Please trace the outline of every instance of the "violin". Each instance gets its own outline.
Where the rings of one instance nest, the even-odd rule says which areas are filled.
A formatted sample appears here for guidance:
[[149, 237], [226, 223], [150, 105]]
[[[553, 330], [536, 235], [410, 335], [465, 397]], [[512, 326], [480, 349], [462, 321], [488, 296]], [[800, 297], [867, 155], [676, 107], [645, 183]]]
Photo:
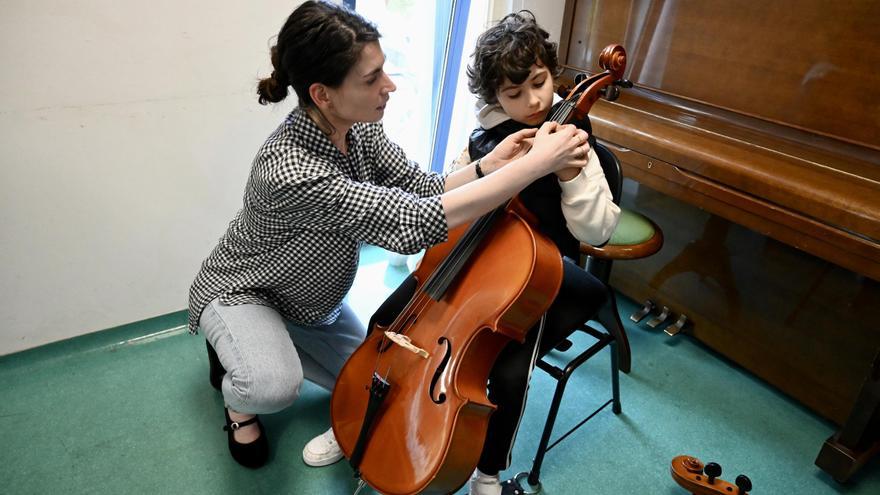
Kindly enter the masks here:
[[683, 488], [695, 495], [747, 495], [752, 488], [751, 480], [746, 476], [741, 474], [735, 478], [735, 485], [719, 478], [722, 472], [721, 466], [713, 462], [704, 465], [699, 459], [690, 456], [681, 455], [674, 457], [671, 463], [671, 474], [674, 480]]
[[[484, 443], [490, 415], [497, 408], [487, 397], [487, 379], [497, 356], [512, 339], [523, 343], [527, 332], [539, 321], [555, 299], [562, 281], [563, 263], [555, 244], [534, 227], [534, 217], [516, 198], [469, 224], [451, 230], [447, 241], [427, 249], [413, 275], [416, 291], [390, 325], [373, 324], [365, 340], [347, 360], [338, 377], [331, 399], [331, 420], [333, 431], [359, 482], [358, 492], [366, 483], [382, 494], [452, 493], [462, 486], [476, 467]], [[609, 96], [606, 87], [620, 81], [625, 67], [625, 52], [621, 46], [611, 46], [602, 51], [599, 64], [607, 70], [580, 82], [551, 118], [561, 123], [584, 117], [599, 96]]]

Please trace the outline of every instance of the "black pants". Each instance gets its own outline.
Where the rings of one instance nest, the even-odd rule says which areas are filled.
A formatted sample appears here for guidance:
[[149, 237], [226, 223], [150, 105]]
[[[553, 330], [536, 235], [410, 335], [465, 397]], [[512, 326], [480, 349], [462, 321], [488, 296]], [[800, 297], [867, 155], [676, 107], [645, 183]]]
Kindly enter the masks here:
[[[487, 436], [478, 466], [481, 471], [488, 474], [494, 474], [508, 467], [512, 448], [524, 408], [538, 338], [537, 325], [528, 334], [524, 343], [512, 342], [503, 349], [496, 361], [490, 374], [488, 386], [488, 397], [498, 408], [490, 418]], [[543, 335], [537, 352], [539, 357], [546, 354], [597, 313], [607, 296], [605, 285], [580, 267], [565, 259], [563, 277], [559, 293], [547, 312]], [[416, 286], [416, 280], [410, 276], [389, 296], [372, 317], [368, 328], [372, 329], [374, 323], [390, 324], [411, 298]]]

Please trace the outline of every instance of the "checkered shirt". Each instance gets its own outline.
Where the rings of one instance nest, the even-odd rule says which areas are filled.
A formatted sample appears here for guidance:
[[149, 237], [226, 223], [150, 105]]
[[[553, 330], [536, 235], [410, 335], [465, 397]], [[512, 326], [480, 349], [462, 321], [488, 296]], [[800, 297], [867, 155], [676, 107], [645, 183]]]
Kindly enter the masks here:
[[424, 172], [386, 137], [381, 123], [361, 123], [353, 125], [347, 136], [349, 153], [346, 157], [334, 146], [302, 109], [293, 110], [257, 153], [246, 188], [242, 207], [202, 266], [190, 290], [189, 305], [189, 331], [195, 334], [202, 310], [216, 297], [225, 305], [260, 304], [275, 308], [286, 318], [305, 326], [334, 323], [340, 312], [343, 298], [350, 289], [357, 270], [360, 248], [365, 242], [407, 255], [448, 239], [448, 228], [439, 197], [444, 190], [445, 175]]

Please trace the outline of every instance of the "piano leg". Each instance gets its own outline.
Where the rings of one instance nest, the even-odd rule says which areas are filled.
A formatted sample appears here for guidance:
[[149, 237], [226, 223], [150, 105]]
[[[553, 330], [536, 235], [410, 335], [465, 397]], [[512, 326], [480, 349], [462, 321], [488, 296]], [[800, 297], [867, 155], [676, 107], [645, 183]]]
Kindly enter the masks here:
[[880, 351], [874, 359], [858, 397], [848, 418], [840, 430], [826, 440], [817, 457], [815, 464], [828, 473], [838, 482], [844, 483], [880, 449], [880, 398]]

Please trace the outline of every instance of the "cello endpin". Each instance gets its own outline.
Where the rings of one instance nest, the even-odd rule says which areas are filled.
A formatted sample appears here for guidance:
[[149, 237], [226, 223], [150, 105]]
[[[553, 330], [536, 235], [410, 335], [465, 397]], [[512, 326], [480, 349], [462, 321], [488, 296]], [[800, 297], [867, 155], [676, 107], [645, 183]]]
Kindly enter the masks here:
[[366, 483], [363, 479], [359, 479], [358, 481], [358, 485], [353, 494], [354, 495], [358, 495], [361, 491], [366, 485]]

